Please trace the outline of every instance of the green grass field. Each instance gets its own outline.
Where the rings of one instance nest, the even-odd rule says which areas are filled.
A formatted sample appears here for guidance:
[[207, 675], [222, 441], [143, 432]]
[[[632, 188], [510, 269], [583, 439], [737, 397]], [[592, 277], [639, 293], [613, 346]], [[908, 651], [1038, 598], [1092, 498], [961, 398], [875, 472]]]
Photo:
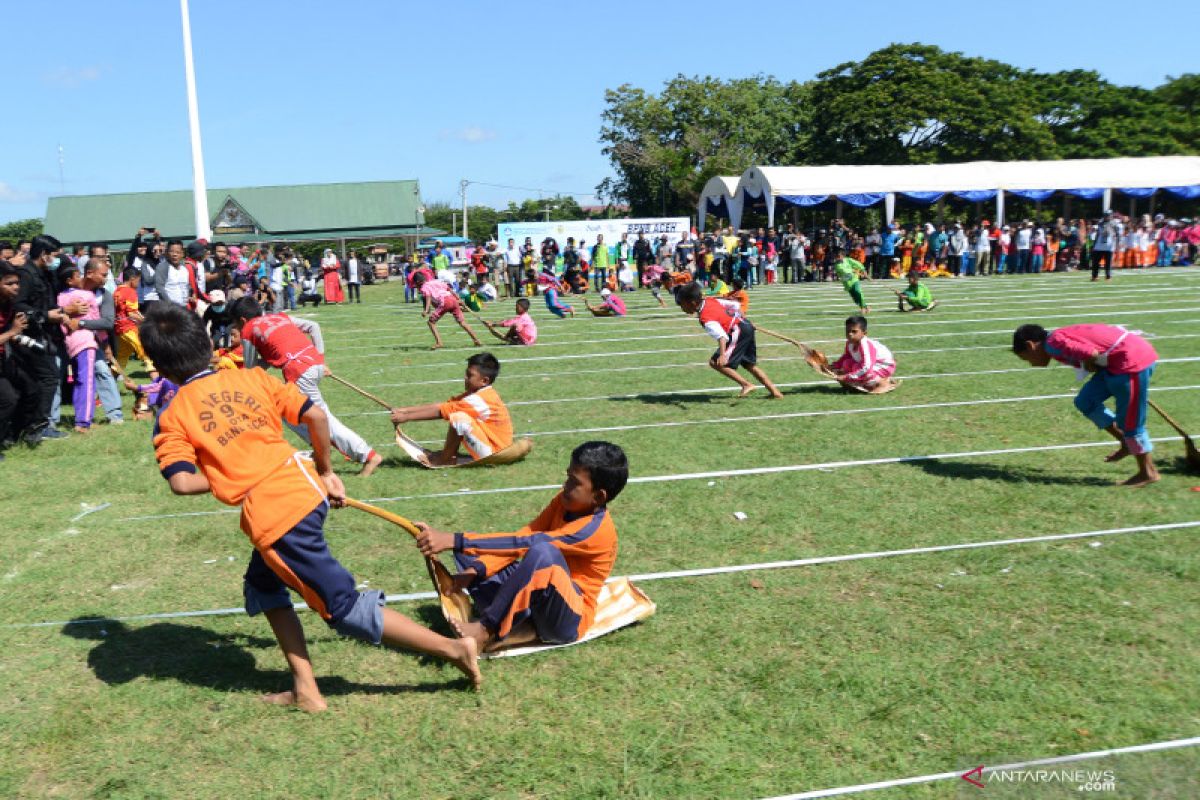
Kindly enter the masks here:
[[[330, 710], [317, 717], [263, 705], [257, 695], [287, 687], [287, 671], [264, 620], [233, 613], [118, 621], [119, 617], [238, 608], [249, 546], [234, 515], [210, 498], [174, 498], [156, 471], [145, 422], [8, 453], [0, 489], [6, 521], [1, 539], [0, 797], [73, 797], [756, 798], [1178, 739], [1200, 734], [1200, 562], [1196, 528], [1178, 528], [642, 582], [659, 612], [646, 622], [576, 648], [484, 663], [484, 691], [468, 693], [452, 668], [338, 638], [313, 613], [302, 614]], [[1012, 329], [1020, 323], [1112, 322], [1153, 333], [1162, 361], [1153, 379], [1157, 401], [1200, 432], [1200, 272], [1154, 269], [1093, 285], [1081, 274], [940, 281], [931, 285], [942, 306], [930, 315], [895, 314], [889, 283], [864, 284], [874, 308], [870, 334], [894, 349], [904, 384], [888, 396], [849, 395], [818, 379], [787, 344], [759, 337], [759, 360], [786, 396], [734, 398], [733, 386], [704, 365], [713, 345], [694, 320], [638, 292], [625, 319], [555, 319], [536, 301], [541, 341], [534, 348], [492, 348], [504, 365], [497, 387], [537, 449], [521, 464], [484, 470], [426, 471], [401, 457], [383, 410], [328, 380], [322, 389], [335, 412], [387, 455], [383, 469], [367, 480], [340, 466], [349, 494], [448, 529], [515, 530], [544, 507], [579, 442], [603, 437], [627, 449], [634, 480], [611, 508], [622, 540], [616, 574], [638, 574], [1200, 521], [1200, 479], [1183, 471], [1181, 443], [1159, 418], [1149, 420], [1164, 479], [1143, 491], [1114, 488], [1134, 465], [1102, 463], [1110, 445], [1070, 404], [1077, 385], [1069, 368], [1030, 369], [1009, 352]], [[399, 405], [438, 401], [460, 390], [468, 339], [448, 318], [440, 326], [448, 348], [436, 353], [417, 311], [394, 282], [365, 289], [362, 306], [319, 308], [331, 369]], [[344, 509], [332, 514], [326, 532], [335, 554], [363, 581], [394, 594], [428, 590], [422, 561], [404, 533], [372, 517]], [[838, 285], [755, 289], [750, 318], [839, 354], [848, 298]], [[1200, 750], [1189, 748], [1071, 764], [1114, 771], [1117, 787], [1096, 797], [1200, 797]], [[979, 790], [957, 779], [877, 792], [880, 797], [969, 797]], [[989, 786], [983, 797], [1078, 797], [1074, 786]], [[433, 602], [399, 602], [395, 608], [442, 627]], [[445, 431], [433, 422], [408, 425], [409, 433], [433, 444]], [[30, 625], [96, 618], [102, 623]], [[510, 316], [504, 300], [488, 316]]]

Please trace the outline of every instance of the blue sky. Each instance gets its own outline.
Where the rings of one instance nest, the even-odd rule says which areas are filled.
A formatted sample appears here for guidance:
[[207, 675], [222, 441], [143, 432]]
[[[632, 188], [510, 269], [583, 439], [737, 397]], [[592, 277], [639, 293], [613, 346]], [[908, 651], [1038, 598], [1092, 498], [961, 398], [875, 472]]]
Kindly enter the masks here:
[[[597, 141], [604, 90], [627, 82], [654, 91], [676, 73], [737, 77], [760, 73], [798, 81], [893, 42], [919, 41], [1041, 70], [1089, 67], [1116, 83], [1155, 86], [1167, 76], [1200, 69], [1194, 47], [1164, 45], [1162, 31], [1200, 30], [1200, 3], [1167, 1], [1136, 8], [1106, 0], [1084, 4], [1008, 3], [984, 15], [961, 3], [778, 3], [769, 18], [754, 13], [764, 5], [720, 2], [462, 2], [449, 3], [190, 0], [207, 183], [211, 187], [418, 178], [426, 201], [455, 201], [460, 179], [563, 192], [590, 192], [611, 171]], [[0, 129], [0, 222], [44, 215], [46, 196], [188, 188], [191, 178], [178, 3], [167, 0], [122, 0], [112, 3], [46, 1], [6, 5], [0, 63], [8, 120]], [[500, 206], [538, 193], [472, 185], [469, 201]], [[58, 145], [64, 148], [64, 184], [59, 181]]]

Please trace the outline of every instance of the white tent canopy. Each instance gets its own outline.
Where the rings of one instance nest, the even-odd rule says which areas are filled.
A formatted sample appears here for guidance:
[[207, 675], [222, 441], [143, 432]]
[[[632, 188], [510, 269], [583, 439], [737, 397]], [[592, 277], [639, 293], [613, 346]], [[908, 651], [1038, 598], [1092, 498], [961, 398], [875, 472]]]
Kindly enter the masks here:
[[725, 218], [741, 217], [741, 210], [742, 195], [737, 189], [739, 181], [739, 176], [715, 176], [709, 179], [702, 190], [698, 210], [701, 230], [706, 214], [712, 214]]
[[750, 167], [730, 190], [727, 178], [714, 178], [707, 183], [699, 204], [699, 224], [703, 230], [706, 213], [714, 213], [723, 201], [732, 225], [739, 227], [745, 204], [765, 201], [769, 225], [773, 226], [777, 201], [806, 208], [834, 198], [852, 205], [867, 206], [885, 202], [887, 221], [892, 219], [896, 194], [927, 205], [948, 193], [976, 202], [996, 200], [996, 219], [1002, 222], [1004, 193], [1041, 200], [1059, 191], [1089, 200], [1103, 197], [1105, 206], [1110, 206], [1113, 190], [1134, 197], [1149, 197], [1159, 190], [1190, 199], [1200, 198], [1200, 156], [1156, 157], [1010, 162], [989, 161], [926, 165], [843, 165], [800, 167]]

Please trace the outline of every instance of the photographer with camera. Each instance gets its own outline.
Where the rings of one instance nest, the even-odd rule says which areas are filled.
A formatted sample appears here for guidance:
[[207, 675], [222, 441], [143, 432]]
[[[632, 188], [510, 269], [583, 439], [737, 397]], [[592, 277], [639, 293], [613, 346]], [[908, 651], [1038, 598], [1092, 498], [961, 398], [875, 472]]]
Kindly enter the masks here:
[[6, 261], [0, 261], [0, 461], [5, 460], [2, 451], [10, 445], [11, 422], [20, 408], [33, 406], [36, 402], [36, 386], [17, 368], [13, 352], [15, 348], [35, 343], [24, 334], [28, 323], [26, 315], [15, 310], [14, 302], [20, 290], [20, 277], [16, 269]]
[[15, 430], [23, 430], [27, 444], [35, 446], [45, 439], [65, 438], [67, 434], [51, 427], [51, 406], [60, 389], [65, 361], [60, 353], [63, 348], [62, 325], [74, 330], [78, 328], [79, 321], [71, 317], [83, 314], [87, 309], [86, 304], [74, 304], [64, 309], [56, 305], [55, 271], [60, 261], [61, 243], [50, 235], [39, 235], [32, 240], [28, 257], [24, 264], [16, 268], [19, 276], [19, 293], [13, 302], [15, 311], [23, 314], [27, 320], [24, 334], [32, 343], [27, 346], [19, 346], [13, 350], [16, 368], [37, 386], [36, 402], [27, 407], [19, 407], [12, 423]]

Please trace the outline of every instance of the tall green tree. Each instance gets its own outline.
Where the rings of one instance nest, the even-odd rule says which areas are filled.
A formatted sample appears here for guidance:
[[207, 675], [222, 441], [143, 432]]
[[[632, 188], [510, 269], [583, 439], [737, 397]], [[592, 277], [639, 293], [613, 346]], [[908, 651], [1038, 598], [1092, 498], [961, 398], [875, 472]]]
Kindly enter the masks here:
[[1058, 157], [1058, 146], [1048, 125], [1037, 118], [1038, 100], [1029, 83], [1031, 73], [994, 60], [971, 57], [923, 44], [897, 44], [875, 51], [859, 62], [847, 62], [819, 74], [811, 89], [814, 123], [807, 163], [826, 164], [911, 164], [993, 160], [1016, 160]]
[[690, 78], [680, 75], [667, 82], [659, 96], [628, 84], [606, 92], [600, 141], [617, 175], [598, 186], [601, 196], [611, 201], [626, 200], [635, 215], [690, 214], [695, 208], [704, 184], [715, 175], [738, 175], [751, 165], [794, 163], [804, 150], [808, 119], [805, 86], [762, 76], [725, 81], [710, 77]]
[[29, 219], [19, 220], [0, 225], [0, 240], [9, 241], [15, 245], [17, 241], [30, 239], [44, 232], [44, 220], [40, 218], [31, 218]]

